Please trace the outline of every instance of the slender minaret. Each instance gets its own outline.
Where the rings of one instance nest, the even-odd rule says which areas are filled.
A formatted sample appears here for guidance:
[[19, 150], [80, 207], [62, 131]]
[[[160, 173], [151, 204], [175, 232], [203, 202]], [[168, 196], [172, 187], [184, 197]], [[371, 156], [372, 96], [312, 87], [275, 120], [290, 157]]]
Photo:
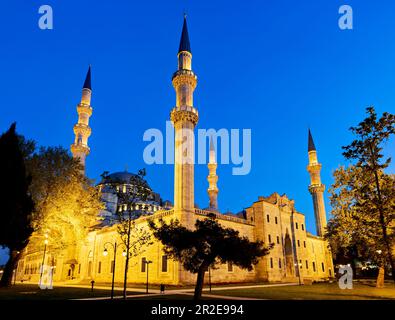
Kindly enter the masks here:
[[218, 177], [216, 173], [217, 165], [214, 146], [212, 136], [210, 140], [209, 162], [208, 164], [209, 174], [207, 178], [209, 185], [209, 187], [207, 191], [209, 196], [209, 209], [215, 211], [219, 210], [218, 209], [218, 199], [217, 201], [218, 194], [218, 190], [219, 192], [217, 185]]
[[80, 104], [79, 103], [77, 107], [78, 119], [78, 123], [74, 127], [75, 140], [71, 147], [71, 151], [74, 158], [78, 158], [85, 169], [85, 163], [86, 157], [89, 153], [90, 149], [88, 146], [88, 139], [91, 134], [91, 129], [89, 126], [89, 119], [92, 114], [91, 99], [92, 90], [91, 89], [91, 67], [89, 66], [85, 81], [82, 90], [82, 96]]
[[318, 161], [317, 154], [312, 135], [309, 129], [308, 136], [308, 151], [309, 163], [307, 169], [310, 175], [311, 183], [309, 187], [309, 190], [312, 195], [313, 200], [315, 217], [316, 223], [317, 235], [321, 237], [324, 236], [327, 224], [325, 207], [324, 198], [325, 185], [321, 183], [320, 173], [322, 165]]
[[175, 157], [174, 190], [174, 212], [176, 216], [185, 227], [192, 227], [194, 224], [194, 129], [198, 121], [198, 111], [193, 106], [193, 93], [197, 83], [197, 78], [192, 69], [192, 56], [188, 33], [186, 17], [184, 15], [184, 21], [178, 53], [178, 70], [173, 74], [172, 81], [173, 86], [176, 92], [176, 105], [171, 112], [171, 120], [175, 129]]

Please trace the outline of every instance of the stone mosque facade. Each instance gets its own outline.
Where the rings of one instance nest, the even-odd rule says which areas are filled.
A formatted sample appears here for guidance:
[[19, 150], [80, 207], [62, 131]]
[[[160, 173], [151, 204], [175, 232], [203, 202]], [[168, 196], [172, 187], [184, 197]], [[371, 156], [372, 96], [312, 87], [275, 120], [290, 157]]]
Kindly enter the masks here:
[[[144, 203], [145, 213], [136, 219], [137, 225], [148, 227], [148, 219], [169, 221], [176, 218], [186, 227], [193, 228], [196, 219], [203, 219], [210, 213], [214, 213], [219, 223], [226, 227], [233, 228], [251, 240], [263, 240], [265, 244], [272, 243], [275, 245], [269, 254], [261, 258], [251, 271], [241, 269], [230, 264], [221, 265], [210, 271], [211, 283], [274, 282], [294, 282], [311, 283], [315, 281], [325, 281], [334, 277], [333, 257], [323, 237], [326, 225], [326, 214], [324, 200], [325, 187], [320, 178], [321, 165], [318, 161], [316, 150], [310, 130], [308, 136], [308, 164], [307, 169], [311, 178], [309, 189], [313, 201], [317, 235], [312, 235], [306, 231], [305, 215], [297, 210], [294, 202], [285, 195], [274, 193], [267, 197], [260, 197], [239, 215], [223, 214], [218, 211], [217, 165], [213, 140], [210, 141], [208, 172], [208, 187], [209, 207], [204, 210], [195, 207], [194, 196], [194, 164], [184, 162], [181, 148], [175, 148], [174, 183], [174, 203], [162, 201], [159, 194], [152, 191], [151, 197]], [[117, 252], [115, 264], [113, 248], [108, 243], [121, 242], [118, 235], [116, 225], [108, 222], [117, 211], [128, 210], [118, 200], [116, 194], [106, 190], [106, 185], [109, 181], [104, 179], [97, 186], [101, 189], [106, 208], [102, 213], [104, 223], [91, 229], [86, 239], [56, 255], [51, 254], [50, 243], [43, 257], [43, 248], [27, 246], [16, 270], [16, 280], [38, 283], [40, 276], [40, 267], [42, 263], [53, 266], [53, 283], [87, 283], [93, 280], [97, 283], [110, 282], [114, 272], [115, 282], [122, 282], [125, 263], [121, 248]], [[193, 94], [197, 84], [197, 78], [192, 68], [192, 54], [189, 38], [186, 17], [184, 21], [178, 55], [178, 70], [173, 74], [172, 81], [176, 94], [176, 104], [169, 115], [175, 130], [175, 141], [182, 141], [189, 130], [193, 130], [198, 122], [199, 114], [193, 103]], [[128, 275], [128, 283], [145, 283], [148, 271], [150, 283], [181, 285], [195, 283], [196, 275], [184, 270], [180, 263], [171, 260], [163, 253], [161, 243], [155, 240], [140, 257], [131, 259]], [[74, 126], [75, 140], [71, 147], [71, 152], [85, 167], [85, 160], [90, 151], [88, 144], [90, 134], [89, 119], [92, 114], [91, 99], [91, 72], [89, 68], [82, 91], [82, 99], [77, 107], [78, 123]], [[116, 179], [119, 183], [119, 188], [127, 188], [132, 174], [127, 172], [119, 172], [109, 175], [106, 179]], [[194, 150], [194, 139], [187, 139], [188, 150]], [[108, 249], [108, 254], [104, 255], [104, 248]]]

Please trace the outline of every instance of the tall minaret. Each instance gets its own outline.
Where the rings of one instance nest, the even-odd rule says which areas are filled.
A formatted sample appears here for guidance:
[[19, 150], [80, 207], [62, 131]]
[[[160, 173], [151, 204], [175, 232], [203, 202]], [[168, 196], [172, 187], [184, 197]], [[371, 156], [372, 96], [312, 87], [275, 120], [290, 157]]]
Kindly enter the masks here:
[[313, 200], [315, 217], [316, 223], [317, 235], [321, 237], [324, 236], [327, 223], [325, 207], [324, 198], [325, 185], [321, 183], [320, 173], [322, 165], [318, 161], [317, 154], [312, 135], [309, 129], [308, 136], [308, 149], [309, 165], [307, 166], [307, 170], [310, 175], [311, 183], [309, 187], [309, 190], [312, 195]]
[[86, 156], [90, 153], [90, 149], [88, 146], [88, 139], [91, 134], [91, 129], [89, 126], [89, 119], [92, 114], [91, 99], [92, 90], [91, 89], [91, 67], [89, 66], [85, 81], [82, 90], [82, 96], [80, 104], [79, 103], [77, 107], [78, 117], [78, 123], [74, 127], [75, 140], [71, 147], [71, 151], [74, 158], [79, 158], [81, 163], [85, 169], [85, 164]]
[[218, 177], [216, 173], [217, 165], [214, 146], [212, 137], [211, 136], [210, 142], [209, 161], [208, 165], [209, 173], [207, 179], [209, 183], [209, 187], [207, 191], [209, 196], [209, 209], [212, 210], [217, 211], [218, 209], [218, 199], [217, 201], [218, 191], [219, 191], [217, 185]]
[[171, 120], [175, 129], [175, 157], [174, 190], [174, 211], [176, 216], [184, 226], [191, 227], [194, 225], [194, 129], [198, 121], [198, 111], [193, 106], [193, 93], [197, 83], [197, 78], [192, 69], [192, 56], [188, 33], [186, 17], [184, 15], [184, 21], [178, 53], [178, 70], [173, 74], [172, 81], [173, 86], [176, 92], [176, 105], [171, 112]]

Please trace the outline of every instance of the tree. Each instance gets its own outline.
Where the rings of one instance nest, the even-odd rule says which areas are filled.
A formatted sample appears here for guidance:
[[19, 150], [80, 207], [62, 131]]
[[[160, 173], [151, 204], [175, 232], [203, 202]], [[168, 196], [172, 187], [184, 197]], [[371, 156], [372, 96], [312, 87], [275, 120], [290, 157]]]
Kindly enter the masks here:
[[140, 169], [137, 175], [132, 175], [126, 185], [123, 184], [126, 182], [115, 179], [111, 180], [106, 171], [102, 175], [103, 179], [107, 181], [107, 185], [112, 191], [116, 193], [118, 200], [118, 206], [122, 210], [116, 210], [116, 216], [113, 222], [116, 223], [118, 233], [125, 248], [126, 253], [125, 260], [123, 298], [126, 299], [127, 280], [130, 259], [139, 256], [145, 251], [148, 246], [152, 244], [150, 232], [144, 226], [140, 226], [134, 221], [147, 211], [146, 202], [153, 193], [145, 180], [146, 173], [144, 169]]
[[75, 245], [80, 241], [85, 238], [90, 228], [98, 222], [98, 214], [104, 207], [100, 197], [100, 193], [82, 173], [82, 168], [80, 162], [69, 154], [67, 150], [61, 147], [42, 147], [27, 159], [27, 167], [32, 177], [31, 191], [36, 207], [34, 214], [33, 224], [35, 231], [31, 238], [31, 242], [32, 246], [43, 244], [44, 237], [48, 240], [52, 254], [53, 254], [69, 246]]
[[[367, 195], [374, 195], [375, 191], [375, 186], [371, 182], [372, 176], [362, 169], [363, 168], [352, 166], [338, 168], [334, 173], [335, 182], [329, 191], [332, 210], [332, 218], [328, 223], [326, 236], [329, 241], [332, 251], [338, 261], [344, 258], [350, 261], [355, 268], [354, 264], [355, 260], [366, 261], [370, 261], [381, 267], [384, 267], [383, 253], [385, 246], [382, 239], [382, 231], [378, 214], [371, 211], [371, 201], [366, 201]], [[385, 212], [393, 212], [395, 203], [395, 177], [391, 175], [380, 174], [382, 194], [387, 198], [392, 198], [392, 203], [387, 201], [389, 208]], [[389, 215], [386, 215], [386, 221], [394, 221]]]
[[386, 260], [390, 264], [395, 281], [395, 269], [392, 250], [394, 244], [395, 206], [395, 177], [384, 172], [392, 159], [384, 159], [382, 151], [383, 143], [389, 139], [391, 135], [395, 133], [395, 116], [385, 112], [379, 120], [373, 107], [367, 108], [368, 117], [356, 127], [350, 129], [358, 137], [351, 144], [343, 148], [345, 158], [352, 161], [352, 165], [347, 168], [342, 167], [335, 171], [335, 181], [330, 192], [333, 218], [328, 224], [327, 236], [335, 253], [341, 249], [349, 253], [354, 249], [353, 253], [363, 258], [375, 261], [379, 266], [384, 268]]
[[154, 237], [161, 241], [164, 246], [164, 253], [174, 260], [179, 261], [185, 269], [193, 273], [197, 273], [197, 278], [194, 295], [194, 300], [199, 300], [201, 297], [205, 272], [209, 267], [229, 262], [244, 269], [252, 270], [253, 265], [258, 264], [258, 258], [268, 254], [272, 246], [272, 244], [265, 248], [262, 241], [251, 242], [247, 237], [240, 237], [238, 231], [230, 228], [225, 228], [218, 223], [213, 214], [210, 214], [205, 220], [197, 220], [195, 224], [195, 230], [191, 230], [181, 225], [178, 220], [172, 220], [168, 225], [161, 219], [158, 227], [152, 220], [148, 223], [153, 231]]
[[2, 206], [0, 213], [0, 245], [9, 248], [10, 253], [8, 261], [5, 267], [0, 286], [6, 287], [11, 285], [13, 272], [19, 260], [21, 251], [27, 246], [29, 237], [33, 231], [31, 220], [34, 207], [31, 195], [29, 193], [29, 186], [31, 179], [26, 174], [26, 170], [23, 155], [16, 132], [16, 124], [14, 123], [7, 132], [0, 137], [0, 168], [1, 172], [0, 195], [0, 202]]

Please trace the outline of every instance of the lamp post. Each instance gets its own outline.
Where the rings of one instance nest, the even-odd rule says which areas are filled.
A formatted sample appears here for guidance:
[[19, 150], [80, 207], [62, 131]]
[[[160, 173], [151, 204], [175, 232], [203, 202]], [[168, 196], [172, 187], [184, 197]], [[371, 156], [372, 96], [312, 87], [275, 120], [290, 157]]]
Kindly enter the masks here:
[[108, 242], [104, 244], [104, 248], [103, 255], [106, 256], [108, 255], [108, 251], [106, 247], [106, 246], [110, 245], [113, 249], [114, 253], [113, 268], [112, 280], [111, 295], [111, 299], [115, 298], [114, 297], [114, 284], [115, 276], [116, 258], [117, 247], [117, 243], [116, 241], [113, 245], [111, 242]]
[[44, 265], [46, 252], [48, 241], [48, 236], [49, 235], [45, 234], [45, 238], [46, 238], [44, 241], [44, 249], [42, 262], [41, 266], [40, 275], [39, 285], [41, 286], [42, 278], [44, 269]]
[[211, 294], [211, 287], [212, 289], [211, 284], [211, 269], [209, 265], [208, 269], [209, 277], [209, 291]]
[[301, 282], [301, 274], [300, 270], [302, 266], [302, 264], [300, 263], [295, 263], [295, 266], [299, 267], [297, 269], [298, 271], [299, 285], [303, 284]]
[[147, 295], [149, 291], [148, 287], [149, 283], [148, 278], [149, 274], [148, 270], [149, 272], [149, 264], [153, 262], [151, 260], [147, 260], [145, 261], [146, 265], [147, 276], [146, 285], [146, 293]]

